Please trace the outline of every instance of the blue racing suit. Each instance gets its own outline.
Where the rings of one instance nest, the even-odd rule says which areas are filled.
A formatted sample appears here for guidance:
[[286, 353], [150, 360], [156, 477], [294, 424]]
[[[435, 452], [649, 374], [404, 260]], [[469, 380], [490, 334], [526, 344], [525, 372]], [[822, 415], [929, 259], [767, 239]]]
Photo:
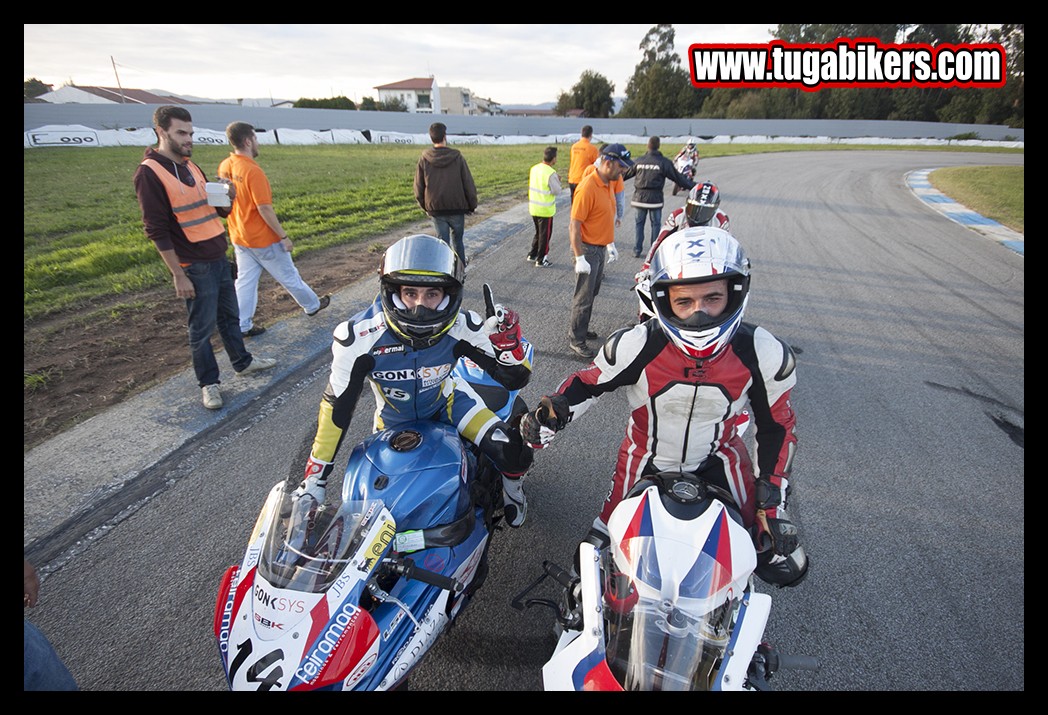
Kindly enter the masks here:
[[320, 405], [317, 430], [311, 453], [313, 462], [327, 463], [321, 476], [326, 479], [365, 386], [369, 386], [377, 402], [372, 424], [376, 431], [419, 419], [430, 419], [454, 425], [462, 436], [477, 445], [506, 476], [522, 476], [532, 464], [532, 450], [524, 444], [517, 429], [512, 429], [495, 414], [468, 383], [456, 377], [452, 371], [461, 356], [469, 358], [508, 390], [521, 389], [531, 378], [530, 359], [517, 360], [507, 351], [497, 356], [485, 329], [483, 317], [472, 311], [462, 310], [449, 332], [435, 345], [419, 351], [400, 341], [394, 332], [387, 329], [381, 299], [377, 298], [373, 304], [336, 328], [332, 347], [333, 359], [329, 380]]

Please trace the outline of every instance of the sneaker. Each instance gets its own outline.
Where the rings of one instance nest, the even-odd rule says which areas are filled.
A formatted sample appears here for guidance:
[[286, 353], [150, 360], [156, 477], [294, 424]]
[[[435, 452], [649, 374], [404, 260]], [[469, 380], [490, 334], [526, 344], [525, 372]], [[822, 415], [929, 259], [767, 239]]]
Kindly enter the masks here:
[[256, 325], [246, 331], [242, 332], [242, 337], [247, 338], [254, 337], [262, 334], [266, 332], [266, 328], [262, 326]]
[[590, 360], [596, 356], [596, 351], [587, 345], [585, 344], [578, 346], [573, 344], [569, 344], [570, 349], [577, 355], [585, 359]]
[[587, 331], [586, 335], [587, 339], [596, 339], [599, 337], [597, 333], [592, 331]]
[[553, 265], [546, 257], [540, 260], [536, 260], [535, 265], [537, 267], [549, 267]]
[[224, 403], [220, 392], [220, 388], [218, 384], [203, 385], [202, 392], [202, 398], [203, 404], [207, 409], [214, 410], [222, 408]]
[[276, 359], [270, 358], [254, 357], [249, 365], [240, 371], [236, 371], [236, 375], [243, 376], [271, 368], [276, 365]]
[[513, 528], [519, 528], [526, 521], [527, 507], [527, 499], [524, 491], [523, 476], [514, 480], [503, 475], [502, 480], [503, 485], [504, 513], [505, 521]]
[[532, 262], [536, 261], [536, 256], [532, 255], [533, 254], [529, 254], [525, 257], [527, 261]]
[[636, 258], [641, 258], [642, 256], [643, 255], [639, 252], [634, 252], [633, 257]]
[[315, 315], [330, 305], [331, 299], [329, 295], [325, 295], [320, 298], [320, 302], [318, 308], [312, 312], [306, 314], [311, 317]]

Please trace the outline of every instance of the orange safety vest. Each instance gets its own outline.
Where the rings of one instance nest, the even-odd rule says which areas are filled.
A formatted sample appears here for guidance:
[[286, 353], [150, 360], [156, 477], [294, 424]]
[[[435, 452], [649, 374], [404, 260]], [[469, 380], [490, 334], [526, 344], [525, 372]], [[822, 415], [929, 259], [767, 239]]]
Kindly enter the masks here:
[[215, 209], [208, 204], [205, 189], [206, 178], [198, 167], [190, 161], [185, 164], [195, 179], [195, 186], [187, 186], [155, 160], [150, 158], [142, 161], [142, 165], [150, 168], [162, 182], [166, 190], [175, 218], [189, 241], [194, 243], [212, 239], [226, 231]]

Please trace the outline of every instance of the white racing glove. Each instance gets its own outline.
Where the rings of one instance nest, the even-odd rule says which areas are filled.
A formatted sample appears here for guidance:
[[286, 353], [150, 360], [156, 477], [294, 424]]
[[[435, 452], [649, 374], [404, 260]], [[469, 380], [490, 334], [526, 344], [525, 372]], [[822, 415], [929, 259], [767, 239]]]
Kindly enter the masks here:
[[606, 249], [607, 253], [607, 264], [610, 264], [614, 262], [618, 259], [618, 250], [614, 242], [607, 245]]
[[574, 269], [576, 274], [588, 274], [592, 271], [590, 265], [583, 254], [575, 257], [575, 265]]
[[306, 496], [311, 497], [319, 504], [323, 504], [326, 494], [327, 479], [325, 473], [326, 468], [332, 463], [322, 461], [310, 456], [307, 462], [303, 481], [292, 494], [292, 500], [296, 502]]

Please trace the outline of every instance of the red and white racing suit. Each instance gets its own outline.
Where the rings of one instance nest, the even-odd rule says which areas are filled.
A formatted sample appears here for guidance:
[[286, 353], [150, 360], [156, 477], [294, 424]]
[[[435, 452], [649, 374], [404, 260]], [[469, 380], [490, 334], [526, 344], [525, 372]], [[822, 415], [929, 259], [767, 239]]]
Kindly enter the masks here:
[[[733, 493], [747, 527], [753, 526], [756, 511], [754, 481], [758, 476], [788, 478], [797, 441], [790, 393], [796, 382], [794, 353], [789, 346], [758, 325], [743, 323], [727, 348], [712, 359], [702, 361], [688, 357], [668, 339], [656, 319], [611, 334], [589, 367], [573, 373], [556, 390], [568, 400], [572, 421], [578, 419], [606, 393], [624, 387], [631, 412], [625, 436], [619, 448], [613, 484], [594, 527], [607, 533], [607, 521], [614, 508], [641, 477], [665, 470], [681, 470], [693, 473]], [[757, 459], [754, 465], [738, 429], [749, 418], [753, 421]]]
[[[646, 257], [644, 267], [648, 267], [655, 252], [663, 239], [679, 230], [690, 227], [684, 208], [682, 207], [671, 212], [664, 221], [659, 234], [653, 243]], [[712, 219], [704, 225], [722, 229], [730, 232], [730, 224], [729, 217], [719, 208]]]

